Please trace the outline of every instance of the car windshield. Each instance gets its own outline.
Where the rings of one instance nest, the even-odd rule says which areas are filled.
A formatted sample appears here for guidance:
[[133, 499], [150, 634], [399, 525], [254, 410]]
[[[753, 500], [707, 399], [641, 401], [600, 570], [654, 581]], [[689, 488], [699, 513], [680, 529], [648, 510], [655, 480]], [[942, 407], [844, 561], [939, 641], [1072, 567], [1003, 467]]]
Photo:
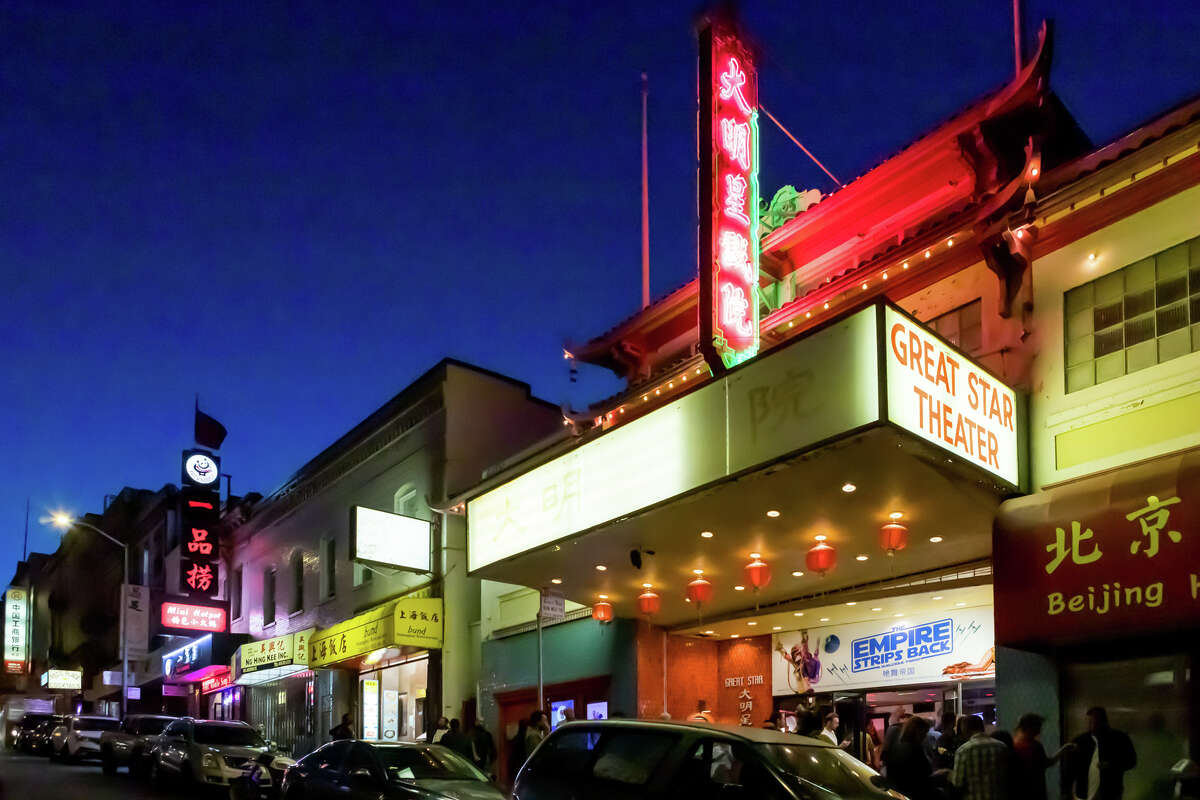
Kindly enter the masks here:
[[138, 719], [134, 724], [136, 732], [140, 735], [155, 735], [161, 733], [166, 726], [173, 721], [171, 718], [155, 718], [154, 717]]
[[38, 725], [51, 719], [51, 715], [45, 714], [30, 714], [26, 713], [21, 720], [21, 727], [33, 729]]
[[759, 744], [757, 746], [766, 759], [777, 766], [794, 782], [807, 781], [844, 798], [877, 796], [881, 793], [871, 782], [872, 776], [876, 775], [875, 771], [839, 749], [787, 744]]
[[75, 729], [78, 731], [101, 731], [116, 730], [119, 725], [119, 720], [108, 718], [78, 718], [75, 723]]
[[487, 781], [486, 777], [474, 765], [458, 754], [440, 746], [429, 747], [391, 747], [375, 748], [389, 779], [412, 780], [433, 779]]
[[198, 744], [260, 747], [265, 745], [264, 741], [257, 731], [248, 726], [236, 725], [211, 725], [197, 724], [194, 729], [194, 739]]

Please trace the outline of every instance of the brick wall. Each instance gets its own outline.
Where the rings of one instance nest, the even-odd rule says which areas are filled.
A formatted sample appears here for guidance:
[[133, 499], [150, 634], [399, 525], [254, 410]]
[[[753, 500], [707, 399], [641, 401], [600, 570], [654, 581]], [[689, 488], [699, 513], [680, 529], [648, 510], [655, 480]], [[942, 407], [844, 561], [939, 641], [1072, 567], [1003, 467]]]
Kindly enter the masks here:
[[748, 723], [755, 727], [760, 727], [772, 711], [771, 652], [771, 635], [765, 635], [734, 640], [725, 640], [717, 643], [717, 670], [718, 687], [714, 721], [731, 724]]

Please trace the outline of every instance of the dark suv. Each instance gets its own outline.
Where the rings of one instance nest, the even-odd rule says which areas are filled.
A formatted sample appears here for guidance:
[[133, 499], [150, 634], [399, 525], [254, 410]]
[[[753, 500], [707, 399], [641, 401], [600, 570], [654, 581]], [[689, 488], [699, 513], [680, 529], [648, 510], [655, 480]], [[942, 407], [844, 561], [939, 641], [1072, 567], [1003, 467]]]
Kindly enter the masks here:
[[568, 723], [559, 727], [538, 747], [516, 776], [512, 800], [595, 800], [616, 797], [632, 800], [684, 797], [693, 800], [878, 800], [902, 797], [879, 786], [882, 781], [874, 771], [829, 743], [780, 731], [709, 724], [612, 720]]

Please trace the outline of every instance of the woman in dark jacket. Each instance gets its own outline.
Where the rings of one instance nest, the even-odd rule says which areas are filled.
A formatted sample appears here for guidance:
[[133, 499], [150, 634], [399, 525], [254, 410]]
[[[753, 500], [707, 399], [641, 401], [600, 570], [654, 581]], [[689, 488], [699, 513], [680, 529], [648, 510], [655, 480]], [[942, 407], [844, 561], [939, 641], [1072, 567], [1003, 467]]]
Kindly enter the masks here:
[[894, 789], [912, 800], [927, 800], [934, 796], [931, 780], [932, 768], [926, 755], [925, 742], [931, 726], [929, 722], [920, 716], [913, 716], [904, 723], [898, 740], [895, 745], [888, 749], [885, 758], [888, 782]]

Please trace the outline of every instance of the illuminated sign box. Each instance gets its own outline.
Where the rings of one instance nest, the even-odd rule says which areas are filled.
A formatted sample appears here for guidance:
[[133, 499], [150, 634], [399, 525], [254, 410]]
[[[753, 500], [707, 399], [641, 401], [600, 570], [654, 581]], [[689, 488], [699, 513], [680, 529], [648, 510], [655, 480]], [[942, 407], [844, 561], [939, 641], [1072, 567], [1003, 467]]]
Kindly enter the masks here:
[[51, 669], [41, 675], [41, 685], [49, 689], [80, 690], [82, 685], [82, 672], [78, 671]]
[[315, 629], [301, 631], [242, 645], [239, 650], [240, 670], [243, 674], [261, 670], [294, 665], [304, 666], [308, 665], [309, 641]]
[[431, 572], [431, 526], [428, 521], [354, 505], [350, 512], [351, 559], [397, 568], [423, 572]]
[[4, 669], [6, 673], [19, 674], [24, 672], [27, 652], [28, 591], [22, 588], [10, 587], [5, 594], [4, 645]]
[[892, 424], [950, 452], [1014, 488], [1018, 482], [1016, 393], [912, 320], [884, 304], [874, 304], [754, 360], [652, 412], [615, 428], [468, 501], [468, 567], [471, 572], [628, 516], [707, 485], [870, 426]]
[[201, 681], [201, 690], [202, 694], [209, 694], [229, 687], [234, 685], [232, 673], [228, 672], [223, 673], [207, 678]]
[[213, 659], [212, 648], [212, 635], [209, 634], [192, 641], [177, 649], [162, 656], [164, 678], [176, 678], [211, 664]]
[[224, 608], [219, 607], [203, 606], [167, 601], [161, 605], [161, 623], [163, 627], [186, 630], [217, 632], [224, 632], [227, 624], [227, 613]]

